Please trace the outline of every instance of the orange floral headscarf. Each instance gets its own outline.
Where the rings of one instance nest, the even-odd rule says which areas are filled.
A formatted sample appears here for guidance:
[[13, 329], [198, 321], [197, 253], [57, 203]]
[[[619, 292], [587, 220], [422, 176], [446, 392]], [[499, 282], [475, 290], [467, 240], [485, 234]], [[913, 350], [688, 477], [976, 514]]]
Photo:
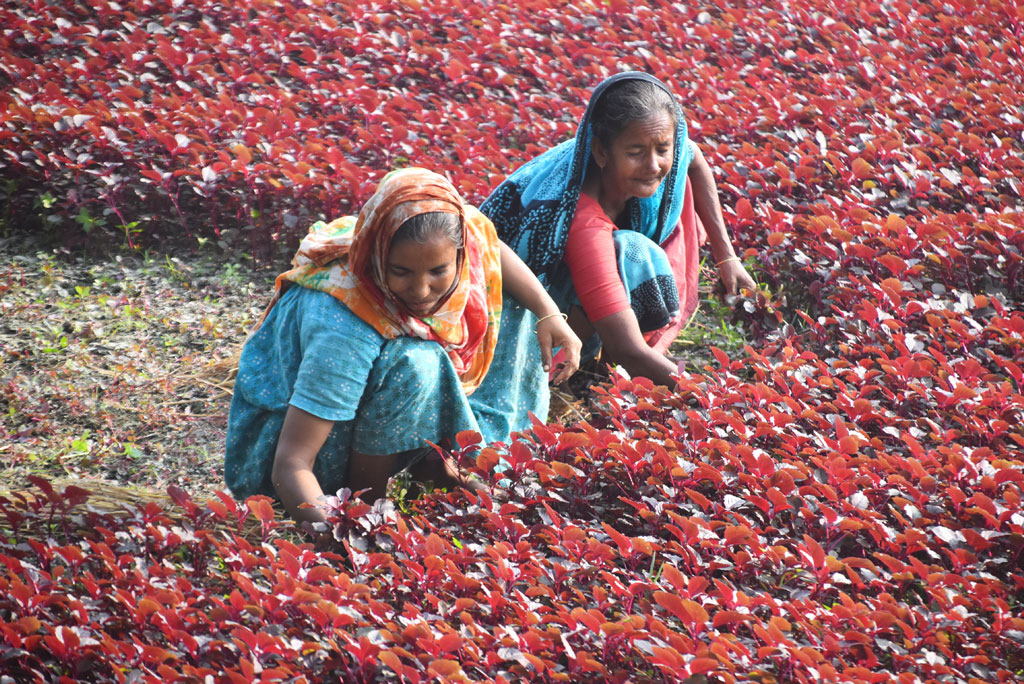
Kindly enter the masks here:
[[[391, 172], [382, 179], [375, 194], [364, 205], [358, 217], [346, 216], [327, 223], [316, 222], [301, 243], [290, 270], [277, 276], [273, 305], [291, 283], [331, 294], [388, 340], [405, 335], [436, 341], [444, 348], [460, 377], [466, 395], [472, 393], [482, 381], [493, 358], [502, 306], [500, 245], [492, 222], [472, 206], [464, 205], [455, 188], [445, 177], [421, 168], [408, 168]], [[423, 318], [414, 317], [388, 288], [385, 275], [392, 238], [400, 226], [410, 218], [430, 211], [457, 214], [463, 228], [463, 241], [455, 281], [436, 312]]]

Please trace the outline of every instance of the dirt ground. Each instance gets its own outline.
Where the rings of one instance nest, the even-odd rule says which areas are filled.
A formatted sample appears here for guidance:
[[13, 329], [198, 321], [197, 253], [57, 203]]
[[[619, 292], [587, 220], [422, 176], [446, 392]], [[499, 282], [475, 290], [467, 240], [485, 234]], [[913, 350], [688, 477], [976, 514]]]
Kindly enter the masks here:
[[58, 481], [75, 480], [162, 491], [176, 483], [201, 501], [222, 485], [223, 447], [235, 357], [248, 329], [262, 311], [271, 292], [273, 272], [231, 262], [213, 251], [182, 257], [123, 252], [107, 258], [89, 258], [58, 252], [37, 250], [22, 240], [0, 240], [0, 491], [27, 488], [29, 474]]

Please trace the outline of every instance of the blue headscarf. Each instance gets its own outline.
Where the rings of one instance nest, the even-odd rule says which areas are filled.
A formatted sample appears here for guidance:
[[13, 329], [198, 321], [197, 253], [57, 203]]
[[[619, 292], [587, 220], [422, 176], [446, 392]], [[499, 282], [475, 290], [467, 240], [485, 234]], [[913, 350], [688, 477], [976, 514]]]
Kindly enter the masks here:
[[679, 220], [683, 204], [687, 170], [693, 158], [693, 150], [688, 143], [687, 126], [681, 110], [667, 85], [653, 76], [640, 72], [622, 72], [605, 80], [593, 91], [575, 137], [560, 144], [526, 163], [500, 184], [480, 206], [480, 210], [493, 221], [499, 237], [519, 255], [546, 287], [550, 277], [560, 265], [585, 174], [592, 157], [590, 150], [592, 134], [591, 117], [596, 104], [604, 91], [613, 84], [630, 79], [644, 80], [656, 84], [667, 92], [675, 104], [677, 117], [672, 168], [653, 196], [646, 198], [631, 198], [625, 206], [626, 228], [637, 231], [661, 245], [671, 234]]

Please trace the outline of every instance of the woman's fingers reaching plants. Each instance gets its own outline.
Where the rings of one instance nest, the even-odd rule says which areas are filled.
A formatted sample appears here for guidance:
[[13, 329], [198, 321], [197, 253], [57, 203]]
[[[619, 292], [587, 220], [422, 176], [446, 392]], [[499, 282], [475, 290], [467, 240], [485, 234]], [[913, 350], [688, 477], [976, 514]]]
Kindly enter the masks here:
[[720, 264], [718, 268], [719, 274], [724, 290], [724, 296], [732, 296], [739, 295], [743, 289], [753, 290], [756, 286], [755, 282], [738, 259], [730, 259]]
[[555, 349], [561, 348], [563, 352], [562, 360], [558, 365], [550, 382], [559, 384], [565, 381], [575, 373], [579, 366], [582, 343], [561, 315], [556, 315], [545, 318], [538, 322], [536, 330], [541, 352], [543, 369], [550, 372], [553, 354]]

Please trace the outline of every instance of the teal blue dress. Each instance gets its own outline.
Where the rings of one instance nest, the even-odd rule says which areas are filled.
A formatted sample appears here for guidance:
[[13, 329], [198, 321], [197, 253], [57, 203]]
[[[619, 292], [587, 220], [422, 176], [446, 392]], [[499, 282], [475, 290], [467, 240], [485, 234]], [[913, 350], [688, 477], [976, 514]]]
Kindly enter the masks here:
[[506, 295], [494, 357], [483, 383], [467, 398], [450, 359], [436, 342], [409, 337], [387, 340], [335, 298], [324, 292], [293, 285], [274, 306], [260, 328], [244, 344], [229, 415], [224, 474], [227, 487], [239, 499], [256, 494], [276, 496], [271, 480], [276, 444], [289, 405], [335, 423], [312, 468], [324, 492], [331, 495], [346, 486], [350, 452], [372, 455], [394, 454], [451, 442], [459, 431], [478, 431], [486, 443], [508, 443], [512, 433], [530, 426], [529, 412], [545, 421], [548, 412], [549, 390], [534, 330], [535, 316]]

